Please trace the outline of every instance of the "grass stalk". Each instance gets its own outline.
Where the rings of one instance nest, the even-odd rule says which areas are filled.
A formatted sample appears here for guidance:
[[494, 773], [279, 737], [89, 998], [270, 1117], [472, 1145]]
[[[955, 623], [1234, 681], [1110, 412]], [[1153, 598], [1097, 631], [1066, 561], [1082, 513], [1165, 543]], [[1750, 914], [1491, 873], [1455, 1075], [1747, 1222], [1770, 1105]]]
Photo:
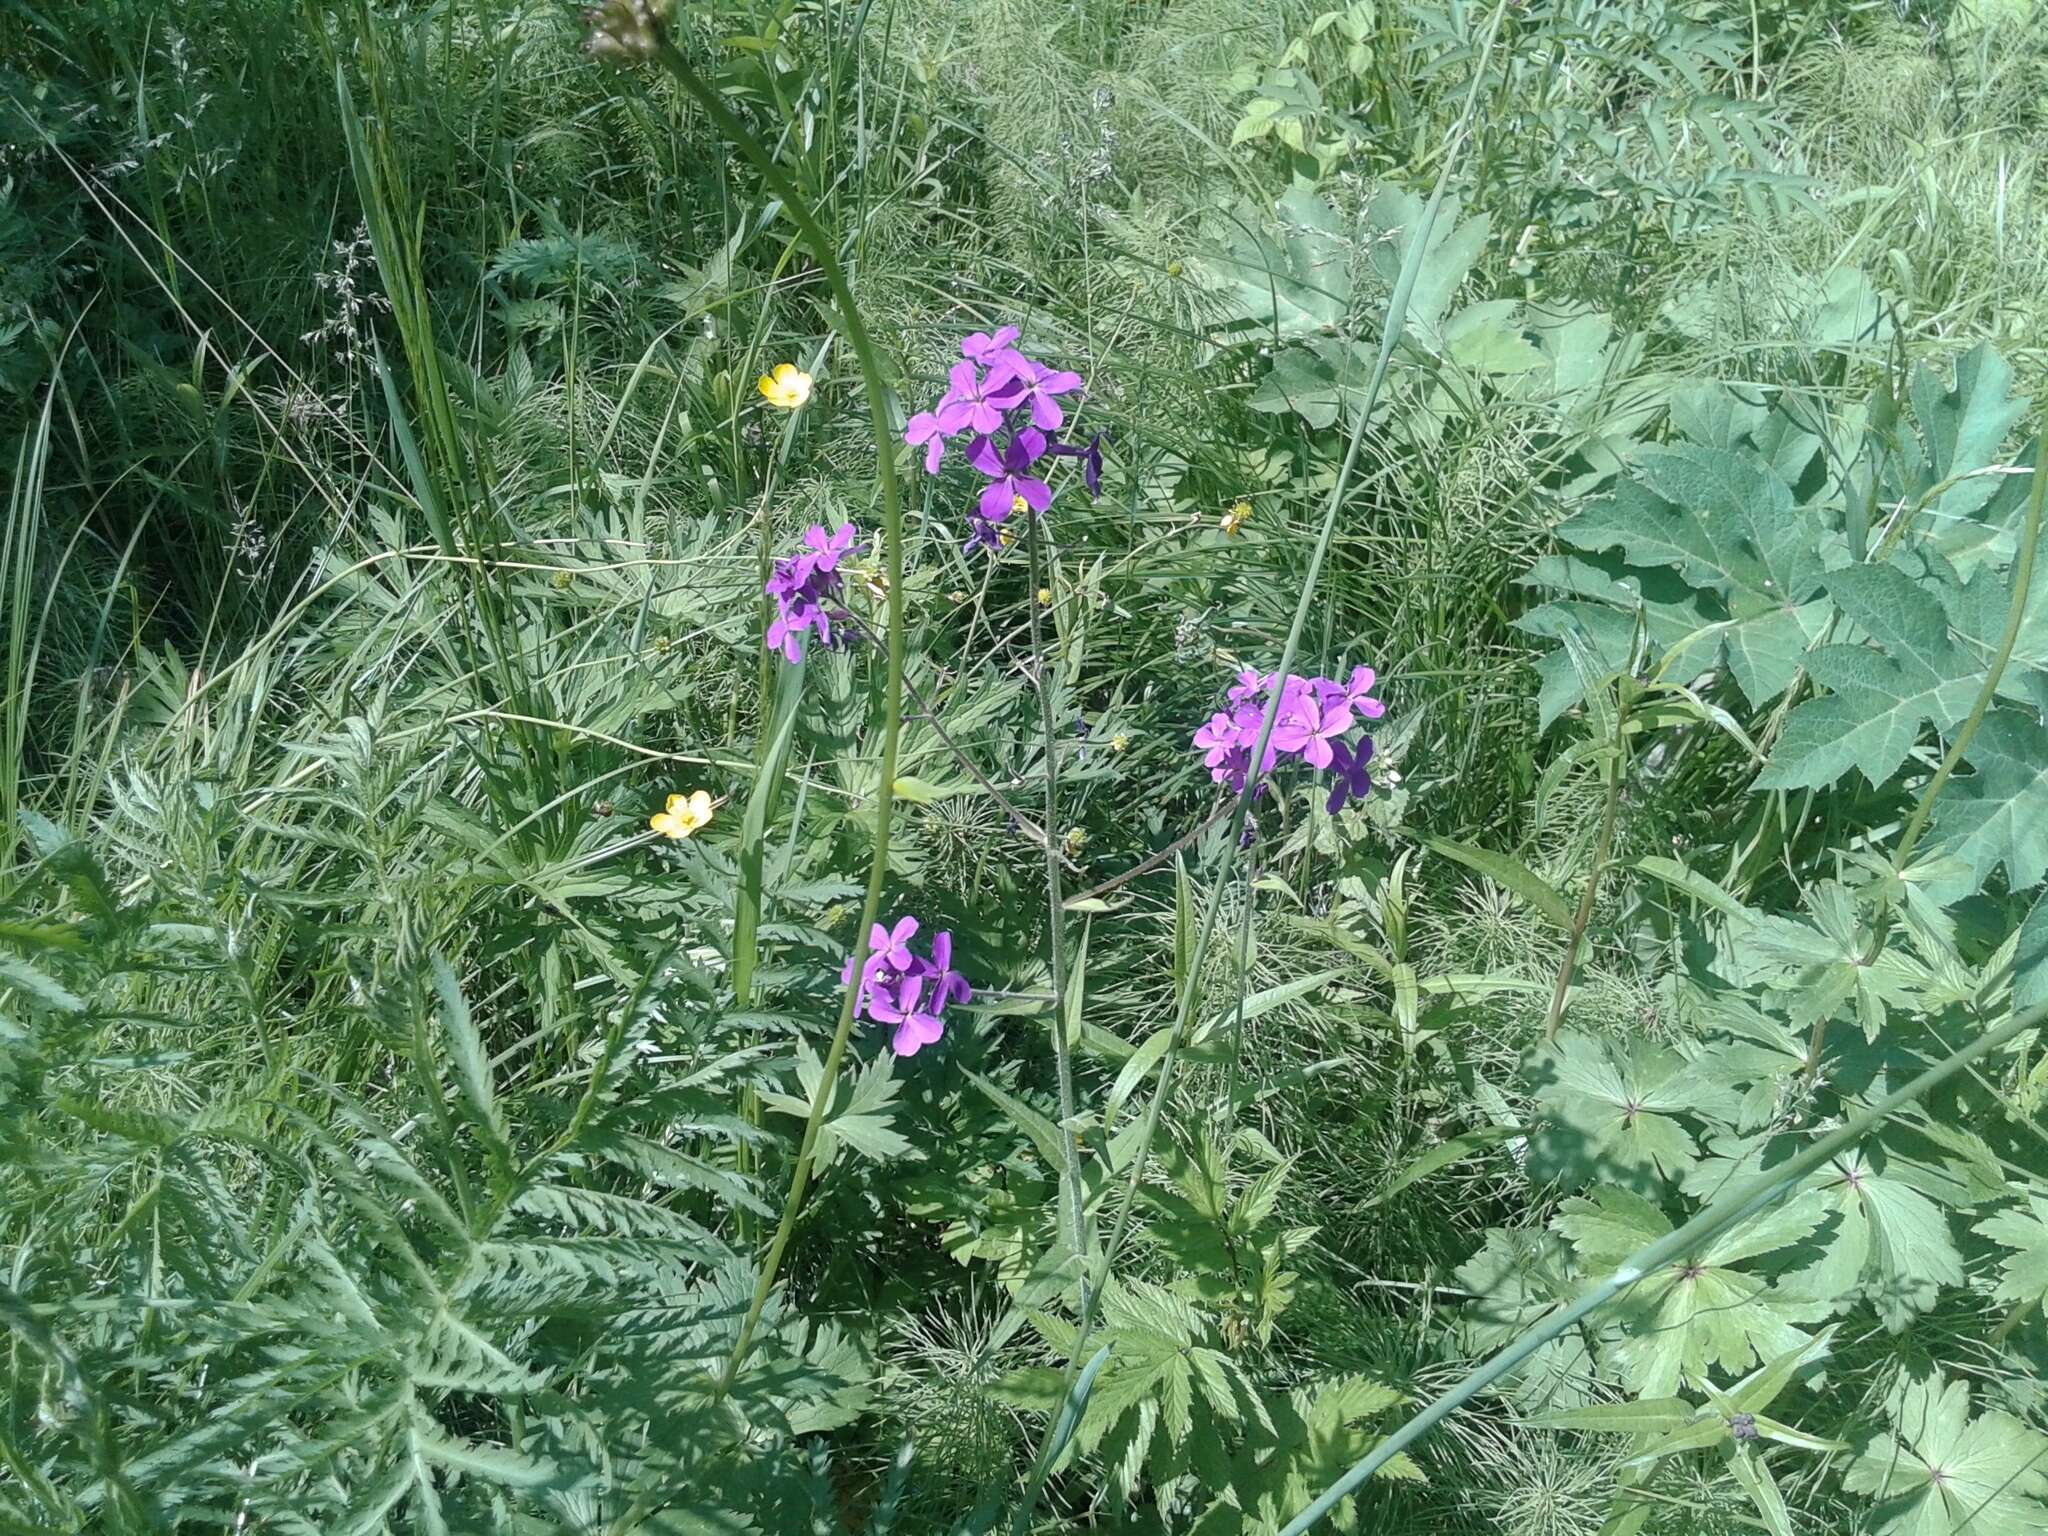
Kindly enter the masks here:
[[896, 443], [882, 365], [830, 240], [812, 213], [808, 199], [662, 31], [657, 33], [656, 56], [722, 135], [746, 154], [807, 244], [837, 305], [836, 324], [854, 351], [863, 379], [877, 449], [876, 474], [883, 521], [887, 625], [887, 655], [878, 786], [871, 864], [853, 951], [853, 979], [843, 996], [836, 1028], [823, 1062], [822, 1077], [811, 1103], [786, 1194], [753, 1294], [718, 1382], [721, 1393], [729, 1389], [749, 1350], [790, 1241], [810, 1179], [820, 1130], [834, 1095], [854, 1020], [862, 972], [887, 873], [896, 766], [902, 719], [905, 642], [902, 584], [902, 506], [895, 466]]

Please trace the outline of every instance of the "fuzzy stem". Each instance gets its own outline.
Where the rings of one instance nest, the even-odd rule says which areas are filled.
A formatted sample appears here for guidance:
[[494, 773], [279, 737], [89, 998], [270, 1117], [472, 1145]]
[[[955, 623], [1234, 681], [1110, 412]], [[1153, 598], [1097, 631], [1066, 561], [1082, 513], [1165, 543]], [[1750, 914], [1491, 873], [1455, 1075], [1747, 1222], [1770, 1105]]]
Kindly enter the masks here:
[[718, 1383], [719, 1395], [729, 1389], [751, 1344], [793, 1232], [813, 1166], [821, 1126], [831, 1103], [852, 1029], [863, 968], [886, 877], [902, 710], [905, 646], [902, 588], [902, 508], [895, 468], [896, 443], [880, 360], [836, 257], [834, 245], [817, 222], [807, 199], [718, 95], [699, 76], [664, 32], [657, 41], [657, 57], [716, 127], [750, 159], [804, 239], [838, 307], [836, 323], [854, 351], [863, 379], [878, 451], [876, 473], [883, 523], [887, 588], [887, 663], [872, 862], [853, 953], [853, 979], [842, 999], [839, 1018], [812, 1101], [785, 1200], [751, 1300]]

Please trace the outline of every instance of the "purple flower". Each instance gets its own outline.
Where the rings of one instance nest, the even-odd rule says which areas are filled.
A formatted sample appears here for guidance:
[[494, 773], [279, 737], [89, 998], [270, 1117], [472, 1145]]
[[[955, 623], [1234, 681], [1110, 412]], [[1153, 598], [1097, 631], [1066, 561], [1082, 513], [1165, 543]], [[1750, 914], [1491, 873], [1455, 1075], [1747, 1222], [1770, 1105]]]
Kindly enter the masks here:
[[897, 971], [909, 971], [914, 960], [908, 946], [909, 940], [917, 934], [920, 925], [915, 917], [906, 915], [898, 920], [893, 928], [886, 929], [879, 922], [873, 925], [869, 941], [871, 953], [882, 956], [886, 964]]
[[1384, 703], [1370, 694], [1376, 680], [1375, 670], [1368, 666], [1361, 665], [1354, 668], [1345, 689], [1352, 711], [1370, 720], [1379, 718], [1386, 712]]
[[927, 473], [935, 474], [944, 452], [947, 436], [937, 413], [928, 411], [914, 414], [906, 425], [905, 441], [912, 446], [925, 445], [925, 465]]
[[822, 644], [831, 644], [833, 616], [846, 617], [844, 610], [829, 605], [828, 601], [843, 587], [838, 568], [843, 558], [859, 549], [856, 526], [846, 522], [829, 535], [821, 524], [812, 524], [803, 535], [804, 546], [796, 555], [779, 559], [763, 591], [774, 600], [776, 611], [765, 636], [765, 645], [793, 664], [802, 659], [801, 635], [815, 629]]
[[800, 562], [808, 562], [812, 571], [818, 573], [835, 573], [841, 559], [847, 554], [853, 552], [856, 529], [850, 522], [842, 525], [833, 533], [827, 536], [822, 525], [815, 524], [806, 529], [804, 537], [810, 553], [797, 556]]
[[972, 989], [966, 980], [957, 972], [951, 969], [952, 947], [953, 943], [950, 931], [942, 931], [933, 937], [931, 955], [926, 964], [926, 972], [934, 981], [934, 1005], [941, 1008], [951, 1003], [967, 1004], [972, 998]]
[[969, 534], [963, 545], [964, 550], [982, 548], [998, 553], [1002, 547], [1001, 537], [996, 524], [982, 517], [977, 510], [968, 514]]
[[993, 335], [981, 332], [972, 333], [962, 340], [960, 348], [963, 357], [982, 366], [992, 366], [1012, 355], [1012, 345], [1020, 336], [1020, 329], [1013, 325], [999, 327]]
[[[1353, 728], [1349, 699], [1341, 687], [1323, 678], [1301, 685], [1286, 697], [1270, 741], [1286, 753], [1299, 753], [1313, 768], [1329, 768], [1333, 757], [1332, 742]], [[1302, 680], [1289, 678], [1290, 685]]]
[[[905, 915], [888, 928], [878, 922], [870, 928], [869, 951], [856, 998], [856, 1016], [896, 1026], [890, 1048], [898, 1055], [909, 1056], [942, 1037], [944, 1013], [948, 1005], [970, 1003], [974, 992], [966, 980], [951, 967], [953, 944], [951, 932], [942, 930], [933, 937], [929, 956], [918, 956], [909, 945], [920, 929], [917, 918]], [[850, 955], [841, 969], [842, 984], [852, 982], [853, 962]]]
[[985, 379], [973, 362], [963, 361], [953, 366], [949, 376], [951, 387], [948, 398], [936, 412], [941, 428], [950, 436], [966, 429], [985, 435], [998, 431], [1004, 424], [1004, 413], [1018, 402], [1024, 383], [1002, 368], [991, 370]]
[[1086, 445], [1053, 443], [1049, 445], [1049, 451], [1056, 456], [1080, 458], [1082, 462], [1084, 484], [1092, 498], [1099, 498], [1103, 462], [1101, 448], [1103, 433], [1092, 434]]
[[1006, 369], [1008, 377], [1023, 386], [1013, 405], [1027, 406], [1034, 424], [1044, 430], [1056, 430], [1064, 423], [1064, 412], [1055, 397], [1080, 389], [1083, 381], [1078, 373], [1067, 371], [1053, 371], [1017, 354], [1012, 354]]
[[1022, 504], [1032, 512], [1043, 512], [1050, 505], [1051, 491], [1043, 480], [1025, 473], [1045, 452], [1045, 438], [1034, 428], [1025, 428], [1011, 434], [998, 456], [990, 438], [979, 438], [968, 453], [976, 468], [995, 477], [983, 490], [978, 501], [978, 515], [993, 523], [1000, 523]]
[[1332, 744], [1332, 766], [1333, 785], [1325, 808], [1333, 815], [1349, 800], [1363, 800], [1371, 794], [1372, 782], [1368, 767], [1374, 753], [1374, 743], [1370, 737], [1361, 737], [1355, 749], [1341, 741]]

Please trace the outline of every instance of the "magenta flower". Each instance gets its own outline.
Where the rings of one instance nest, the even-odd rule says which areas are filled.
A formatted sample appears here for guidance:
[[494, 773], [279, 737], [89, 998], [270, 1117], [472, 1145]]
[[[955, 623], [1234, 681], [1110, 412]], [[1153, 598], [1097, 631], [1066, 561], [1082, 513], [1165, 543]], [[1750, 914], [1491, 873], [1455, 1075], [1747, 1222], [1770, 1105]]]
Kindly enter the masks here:
[[1021, 334], [1017, 326], [1000, 326], [993, 335], [981, 332], [972, 333], [962, 340], [960, 348], [963, 357], [982, 366], [992, 366], [1013, 355], [1011, 348]]
[[1064, 412], [1055, 397], [1081, 389], [1083, 381], [1079, 374], [1071, 371], [1053, 371], [1017, 354], [1013, 354], [1006, 370], [1010, 379], [1022, 385], [1022, 389], [1011, 405], [1028, 407], [1034, 425], [1046, 431], [1056, 430], [1064, 423]]
[[936, 413], [940, 426], [950, 436], [966, 430], [985, 435], [998, 431], [1004, 424], [1004, 413], [1018, 402], [1024, 383], [1002, 368], [991, 370], [985, 379], [973, 362], [963, 360], [952, 368], [949, 376], [951, 388]]
[[[909, 945], [920, 929], [917, 918], [905, 915], [888, 928], [878, 922], [871, 927], [868, 958], [864, 964], [855, 1006], [856, 1016], [896, 1026], [890, 1049], [905, 1057], [938, 1040], [943, 1033], [945, 1009], [950, 1005], [970, 1003], [974, 992], [964, 977], [952, 969], [952, 934], [943, 930], [933, 937], [930, 956], [918, 956]], [[841, 970], [842, 985], [853, 980], [853, 963], [850, 954]]]
[[1375, 669], [1361, 665], [1354, 668], [1344, 689], [1354, 712], [1368, 719], [1377, 719], [1384, 715], [1385, 704], [1370, 694], [1376, 680]]
[[1272, 735], [1271, 743], [1285, 752], [1298, 753], [1314, 768], [1329, 768], [1333, 758], [1332, 742], [1352, 728], [1352, 715], [1348, 697], [1340, 686], [1322, 678], [1303, 686], [1284, 702]]
[[1047, 450], [1056, 456], [1078, 458], [1082, 461], [1084, 483], [1092, 498], [1099, 499], [1103, 461], [1101, 447], [1103, 434], [1095, 433], [1085, 445], [1050, 443]]
[[1259, 793], [1267, 788], [1263, 776], [1273, 770], [1281, 756], [1297, 757], [1312, 768], [1330, 770], [1336, 780], [1327, 804], [1333, 812], [1349, 800], [1368, 796], [1372, 781], [1366, 768], [1375, 750], [1370, 736], [1348, 739], [1358, 717], [1379, 718], [1385, 706], [1369, 692], [1376, 677], [1371, 668], [1359, 667], [1344, 685], [1328, 678], [1281, 677], [1248, 669], [1241, 671], [1227, 693], [1229, 709], [1216, 712], [1194, 735], [1192, 744], [1203, 751], [1213, 779], [1241, 792], [1250, 774], [1250, 759], [1276, 686], [1279, 691], [1274, 727], [1260, 769]]
[[947, 436], [936, 412], [927, 411], [912, 415], [906, 426], [905, 441], [912, 446], [924, 445], [926, 472], [935, 474], [944, 452]]
[[833, 615], [845, 618], [844, 611], [828, 607], [828, 600], [838, 593], [843, 584], [837, 568], [843, 558], [856, 550], [857, 529], [849, 522], [828, 535], [822, 525], [814, 524], [804, 531], [804, 547], [798, 554], [778, 560], [763, 591], [775, 601], [776, 612], [764, 636], [767, 648], [778, 652], [792, 665], [801, 660], [801, 635], [815, 629], [822, 644], [831, 644]]

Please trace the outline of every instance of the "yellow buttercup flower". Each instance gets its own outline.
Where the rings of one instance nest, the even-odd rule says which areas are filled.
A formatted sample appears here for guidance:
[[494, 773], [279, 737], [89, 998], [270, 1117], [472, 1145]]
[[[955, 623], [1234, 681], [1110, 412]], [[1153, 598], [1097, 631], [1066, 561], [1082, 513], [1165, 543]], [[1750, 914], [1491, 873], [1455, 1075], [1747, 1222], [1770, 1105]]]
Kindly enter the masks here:
[[771, 374], [764, 374], [759, 378], [757, 386], [760, 394], [772, 405], [780, 409], [792, 411], [799, 409], [809, 400], [812, 391], [813, 381], [811, 376], [790, 363], [783, 363], [776, 366]]
[[1227, 510], [1221, 521], [1222, 532], [1227, 536], [1235, 536], [1252, 514], [1252, 507], [1247, 500], [1239, 500]]
[[668, 797], [665, 809], [649, 819], [653, 830], [672, 840], [685, 840], [710, 822], [714, 808], [712, 798], [706, 790], [699, 789], [689, 794], [673, 794]]

